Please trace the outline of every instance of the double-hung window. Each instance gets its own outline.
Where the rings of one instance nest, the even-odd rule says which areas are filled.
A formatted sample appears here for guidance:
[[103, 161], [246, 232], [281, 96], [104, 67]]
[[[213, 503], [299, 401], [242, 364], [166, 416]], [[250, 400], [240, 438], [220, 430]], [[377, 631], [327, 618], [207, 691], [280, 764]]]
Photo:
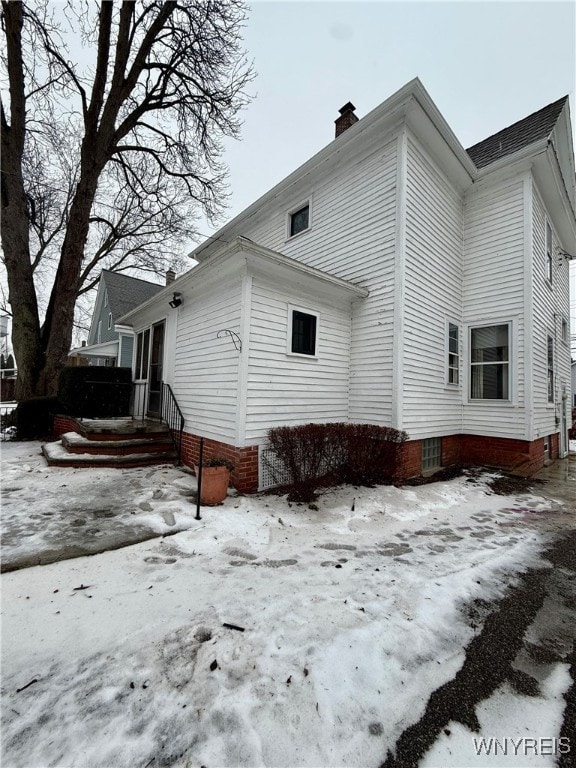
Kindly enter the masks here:
[[475, 327], [470, 329], [470, 398], [476, 400], [510, 400], [510, 325], [505, 324]]
[[459, 384], [459, 365], [460, 361], [459, 348], [459, 327], [452, 323], [448, 323], [448, 384]]
[[547, 398], [550, 403], [554, 402], [554, 341], [552, 336], [548, 335], [547, 338]]

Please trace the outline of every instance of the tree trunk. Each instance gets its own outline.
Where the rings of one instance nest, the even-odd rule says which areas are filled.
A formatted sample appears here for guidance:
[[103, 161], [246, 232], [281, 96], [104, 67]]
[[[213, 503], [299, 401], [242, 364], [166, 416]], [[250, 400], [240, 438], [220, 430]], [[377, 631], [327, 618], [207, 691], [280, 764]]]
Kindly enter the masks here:
[[37, 301], [30, 256], [28, 208], [22, 173], [22, 162], [26, 125], [26, 105], [22, 51], [22, 37], [23, 11], [21, 3], [3, 3], [3, 11], [6, 39], [11, 112], [9, 125], [3, 107], [1, 116], [2, 212], [2, 246], [10, 290], [9, 300], [13, 312], [12, 339], [16, 361], [19, 371], [16, 389], [16, 399], [24, 399], [34, 394], [39, 370], [43, 361], [40, 336]]
[[81, 177], [71, 206], [67, 229], [41, 335], [42, 345], [44, 352], [44, 364], [40, 372], [36, 388], [38, 394], [57, 395], [58, 381], [59, 372], [66, 363], [72, 340], [75, 304], [79, 292], [82, 263], [89, 230], [91, 210], [96, 192], [100, 169], [93, 163], [86, 174]]

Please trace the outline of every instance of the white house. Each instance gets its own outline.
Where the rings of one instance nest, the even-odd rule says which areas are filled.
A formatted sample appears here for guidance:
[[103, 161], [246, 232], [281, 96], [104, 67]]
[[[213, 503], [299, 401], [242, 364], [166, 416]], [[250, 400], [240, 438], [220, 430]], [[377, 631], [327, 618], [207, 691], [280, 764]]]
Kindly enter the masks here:
[[269, 483], [259, 463], [269, 427], [314, 422], [360, 422], [391, 426], [409, 432], [402, 461], [405, 476], [455, 463], [482, 463], [532, 472], [550, 458], [566, 455], [570, 383], [569, 318], [569, 259], [576, 254], [575, 173], [567, 96], [465, 151], [418, 79], [414, 79], [359, 121], [350, 102], [340, 111], [335, 140], [191, 253], [200, 264], [120, 319], [138, 338], [133, 362], [136, 381], [146, 382], [152, 373], [170, 385], [185, 418], [184, 461], [192, 464], [202, 435], [210, 452], [224, 453], [237, 464], [233, 482], [243, 491]]

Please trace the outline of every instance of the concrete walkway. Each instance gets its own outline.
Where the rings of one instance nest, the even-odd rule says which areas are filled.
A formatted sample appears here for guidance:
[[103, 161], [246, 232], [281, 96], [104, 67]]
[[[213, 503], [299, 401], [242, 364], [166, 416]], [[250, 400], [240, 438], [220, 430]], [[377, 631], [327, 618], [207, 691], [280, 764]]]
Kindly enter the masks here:
[[[539, 480], [543, 480], [543, 486], [537, 491], [549, 499], [558, 499], [566, 505], [566, 511], [576, 512], [576, 453], [570, 453], [568, 458], [557, 460], [548, 466], [539, 471], [534, 477]], [[576, 514], [573, 525], [576, 526]]]
[[199, 525], [194, 520], [196, 509], [196, 477], [183, 469], [168, 465], [135, 469], [75, 468], [49, 468], [41, 454], [39, 442], [8, 442], [2, 445], [2, 520], [1, 571], [6, 572], [116, 549], [158, 537], [167, 536]]

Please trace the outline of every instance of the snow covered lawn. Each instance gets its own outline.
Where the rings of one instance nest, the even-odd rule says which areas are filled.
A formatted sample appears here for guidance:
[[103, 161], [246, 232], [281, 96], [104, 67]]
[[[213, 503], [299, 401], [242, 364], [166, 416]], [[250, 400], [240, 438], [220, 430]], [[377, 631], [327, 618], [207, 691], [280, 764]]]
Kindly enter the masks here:
[[[89, 768], [182, 766], [379, 766], [404, 729], [421, 717], [431, 692], [454, 677], [464, 660], [464, 649], [478, 630], [473, 609], [503, 595], [514, 574], [534, 564], [549, 535], [540, 524], [551, 504], [536, 495], [509, 497], [494, 495], [487, 486], [490, 476], [461, 478], [412, 488], [342, 488], [325, 492], [314, 509], [273, 496], [229, 497], [223, 506], [202, 509], [202, 521], [190, 519], [190, 500], [177, 492], [180, 482], [187, 489], [191, 477], [183, 473], [168, 482], [157, 473], [123, 469], [124, 482], [137, 477], [134, 499], [152, 500], [159, 491], [169, 495], [171, 514], [185, 516], [189, 530], [117, 550], [2, 575], [2, 765], [6, 768]], [[555, 664], [538, 697], [521, 697], [505, 687], [477, 709], [483, 732], [476, 734], [457, 724], [426, 755], [425, 766], [495, 765], [494, 756], [477, 757], [473, 737], [558, 736], [564, 705], [562, 694], [571, 683], [566, 665]], [[10, 461], [10, 485], [32, 486], [29, 462], [17, 459], [32, 443], [3, 446], [3, 458]], [[45, 488], [59, 482], [63, 505], [76, 470], [44, 469]], [[17, 510], [22, 522], [43, 510], [42, 494], [36, 490]], [[499, 765], [554, 765], [555, 757], [499, 757]], [[109, 470], [93, 493], [109, 499], [120, 475]], [[165, 532], [165, 507], [138, 512], [157, 518], [158, 532]], [[2, 514], [11, 514], [8, 499]]]

